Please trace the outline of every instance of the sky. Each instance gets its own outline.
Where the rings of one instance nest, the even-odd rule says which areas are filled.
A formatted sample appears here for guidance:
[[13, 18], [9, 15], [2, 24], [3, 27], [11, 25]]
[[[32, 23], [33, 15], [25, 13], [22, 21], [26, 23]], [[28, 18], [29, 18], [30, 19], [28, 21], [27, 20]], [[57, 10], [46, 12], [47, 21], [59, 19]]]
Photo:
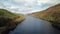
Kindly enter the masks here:
[[48, 8], [57, 4], [60, 4], [60, 0], [0, 0], [0, 9], [6, 9], [12, 12], [17, 13], [26, 14], [36, 12], [44, 10]]

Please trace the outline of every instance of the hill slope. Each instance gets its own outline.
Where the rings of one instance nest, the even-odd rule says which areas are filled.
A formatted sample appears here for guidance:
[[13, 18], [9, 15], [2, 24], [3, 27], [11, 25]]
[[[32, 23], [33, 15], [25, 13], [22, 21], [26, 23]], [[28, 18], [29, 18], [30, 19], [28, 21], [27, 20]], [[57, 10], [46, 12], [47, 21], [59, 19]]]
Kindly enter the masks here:
[[53, 6], [43, 11], [30, 14], [32, 16], [42, 19], [46, 20], [52, 23], [54, 27], [55, 25], [56, 28], [60, 28], [60, 4]]
[[[9, 32], [9, 31], [15, 28], [18, 23], [23, 21], [24, 20], [24, 16], [12, 13], [7, 10], [3, 9], [0, 9], [0, 34], [3, 34], [4, 33], [4, 34]], [[8, 31], [8, 32], [7, 32], [7, 31]], [[3, 32], [3, 33], [2, 33], [2, 32]]]

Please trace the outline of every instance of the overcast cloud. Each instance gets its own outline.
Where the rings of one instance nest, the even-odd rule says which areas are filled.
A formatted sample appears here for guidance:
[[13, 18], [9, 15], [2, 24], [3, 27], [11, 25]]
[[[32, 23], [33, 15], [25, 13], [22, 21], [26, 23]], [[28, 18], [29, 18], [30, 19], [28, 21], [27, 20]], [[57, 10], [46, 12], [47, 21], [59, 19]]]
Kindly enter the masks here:
[[60, 3], [60, 0], [0, 0], [0, 8], [7, 9], [11, 11], [12, 12], [20, 13], [25, 14], [35, 12], [43, 10], [48, 8], [49, 7]]

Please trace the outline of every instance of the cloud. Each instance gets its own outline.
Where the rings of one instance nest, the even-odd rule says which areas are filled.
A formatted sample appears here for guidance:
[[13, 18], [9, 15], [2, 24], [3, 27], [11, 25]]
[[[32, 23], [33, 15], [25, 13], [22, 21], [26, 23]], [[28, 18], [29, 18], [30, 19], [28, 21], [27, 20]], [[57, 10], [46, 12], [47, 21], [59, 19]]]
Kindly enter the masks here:
[[34, 0], [12, 0], [17, 3], [23, 3], [32, 4], [36, 1]]
[[9, 10], [13, 12], [20, 13], [25, 13], [23, 14], [35, 12], [41, 10], [45, 9], [49, 7], [60, 3], [60, 0], [5, 0], [7, 1], [3, 0], [0, 0], [0, 8], [8, 9]]
[[22, 3], [26, 5], [29, 4], [27, 5], [37, 4], [35, 5], [39, 4], [37, 5], [49, 4], [56, 4], [60, 3], [60, 0], [12, 0], [17, 3]]

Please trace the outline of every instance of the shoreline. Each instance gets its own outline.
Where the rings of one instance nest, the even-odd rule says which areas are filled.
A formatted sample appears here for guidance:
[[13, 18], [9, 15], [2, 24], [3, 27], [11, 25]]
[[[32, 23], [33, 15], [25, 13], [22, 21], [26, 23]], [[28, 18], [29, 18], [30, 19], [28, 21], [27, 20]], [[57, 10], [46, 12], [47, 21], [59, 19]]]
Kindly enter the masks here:
[[0, 34], [8, 34], [9, 32], [14, 30], [18, 24], [25, 20], [25, 17], [23, 16], [19, 16], [21, 17], [17, 18], [14, 20], [10, 22], [5, 26], [4, 27], [6, 28], [0, 28], [2, 31], [0, 31]]

